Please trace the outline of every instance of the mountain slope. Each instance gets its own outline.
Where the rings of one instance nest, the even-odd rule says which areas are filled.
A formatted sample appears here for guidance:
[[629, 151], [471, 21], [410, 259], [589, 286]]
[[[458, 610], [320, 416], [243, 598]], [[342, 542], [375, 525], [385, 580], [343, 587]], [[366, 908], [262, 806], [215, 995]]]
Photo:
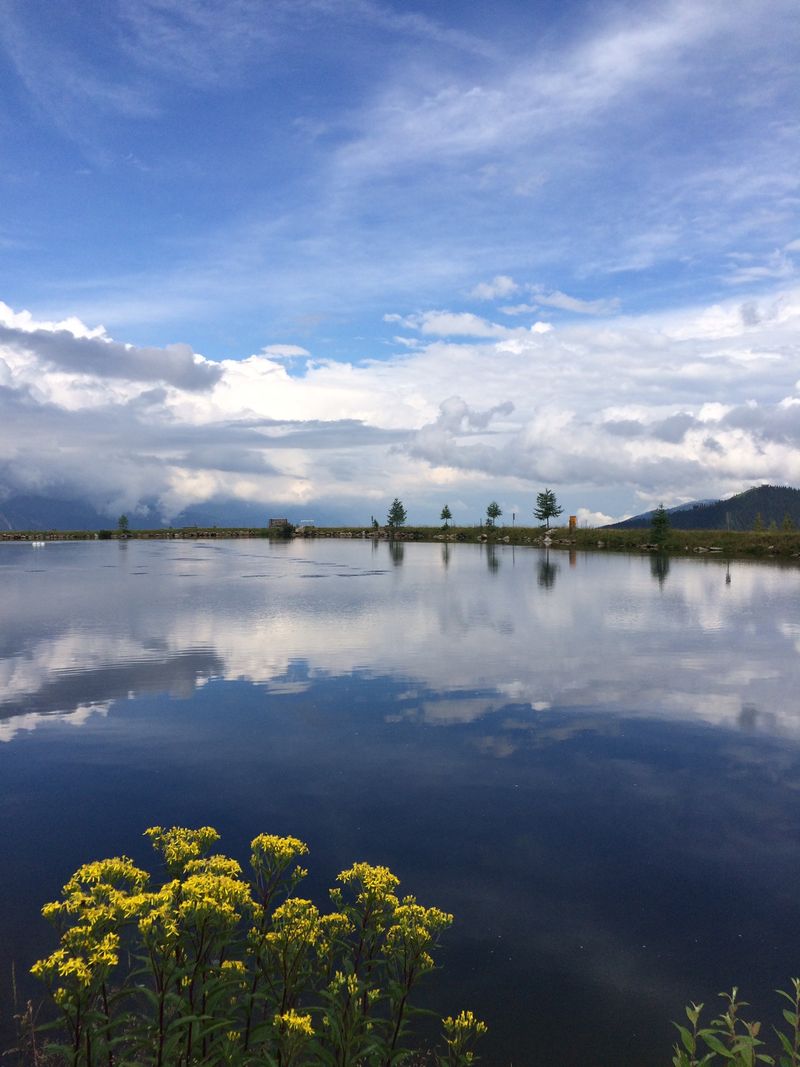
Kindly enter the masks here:
[[[674, 509], [669, 511], [670, 525], [675, 529], [753, 530], [758, 515], [766, 528], [773, 522], [780, 527], [787, 514], [796, 526], [800, 527], [800, 490], [791, 487], [763, 485], [745, 491], [725, 500]], [[652, 518], [652, 510], [608, 526], [615, 529], [648, 528]]]

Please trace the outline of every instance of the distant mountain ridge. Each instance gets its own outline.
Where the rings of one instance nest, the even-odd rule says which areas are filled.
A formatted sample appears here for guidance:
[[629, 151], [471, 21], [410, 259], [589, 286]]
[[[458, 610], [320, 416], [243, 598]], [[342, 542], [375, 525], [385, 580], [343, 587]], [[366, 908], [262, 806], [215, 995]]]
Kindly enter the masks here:
[[[700, 501], [669, 510], [670, 525], [675, 529], [703, 529], [743, 531], [752, 530], [759, 515], [765, 528], [774, 522], [779, 528], [786, 515], [800, 529], [800, 489], [785, 486], [764, 485], [746, 490], [727, 499], [710, 502]], [[618, 529], [646, 528], [650, 526], [653, 512], [649, 511], [617, 523], [609, 524], [607, 528]]]
[[[0, 529], [13, 530], [88, 530], [93, 531], [116, 528], [119, 515], [101, 511], [88, 501], [35, 495], [16, 495], [0, 501]], [[266, 506], [237, 501], [222, 501], [188, 507], [169, 521], [155, 502], [145, 503], [127, 512], [131, 529], [156, 529], [163, 526], [266, 526], [269, 514]]]
[[[14, 494], [0, 500], [0, 530], [16, 531], [79, 530], [96, 531], [116, 528], [119, 515], [103, 511], [85, 499], [60, 497], [41, 494]], [[161, 527], [266, 527], [271, 517], [287, 517], [292, 521], [298, 521], [297, 517], [287, 513], [286, 506], [256, 503], [232, 499], [217, 499], [189, 506], [170, 518], [166, 517], [156, 501], [142, 501], [139, 506], [126, 512], [132, 529], [157, 529]], [[320, 523], [342, 524], [346, 521], [345, 517], [329, 508], [319, 510], [314, 519]], [[305, 515], [305, 510], [298, 515]]]

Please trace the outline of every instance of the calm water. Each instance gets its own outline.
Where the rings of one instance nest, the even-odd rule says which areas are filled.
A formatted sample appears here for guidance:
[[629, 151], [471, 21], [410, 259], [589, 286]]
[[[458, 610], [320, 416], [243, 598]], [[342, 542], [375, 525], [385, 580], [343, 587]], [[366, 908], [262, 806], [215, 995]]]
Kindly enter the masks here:
[[0, 545], [0, 991], [4, 1024], [8, 1022], [11, 960], [20, 970], [51, 947], [51, 930], [37, 914], [81, 861], [123, 851], [148, 864], [142, 829], [151, 824], [213, 824], [235, 855], [260, 831], [296, 834], [310, 843], [311, 891], [320, 901], [338, 871], [358, 858], [390, 865], [410, 892], [457, 915], [429, 993], [443, 1012], [470, 1006], [490, 1023], [482, 1057], [489, 1066], [639, 1067], [669, 1062], [675, 1019], [690, 998], [710, 1002], [736, 981], [759, 1007], [778, 1008], [770, 991], [800, 971], [800, 570], [711, 560], [673, 561], [666, 571], [648, 558], [435, 545], [388, 546], [344, 541], [297, 543], [229, 542]]

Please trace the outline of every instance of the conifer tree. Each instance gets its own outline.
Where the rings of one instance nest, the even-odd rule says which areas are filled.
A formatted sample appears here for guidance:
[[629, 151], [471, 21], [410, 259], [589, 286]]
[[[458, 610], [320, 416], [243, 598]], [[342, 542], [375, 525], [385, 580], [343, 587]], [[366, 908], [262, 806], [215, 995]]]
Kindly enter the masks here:
[[392, 529], [402, 526], [406, 521], [407, 515], [405, 507], [399, 499], [395, 498], [389, 510], [387, 517], [387, 525]]
[[670, 520], [668, 514], [662, 503], [653, 513], [651, 524], [651, 537], [653, 542], [659, 545], [663, 545], [666, 541], [670, 530]]
[[534, 512], [535, 517], [540, 521], [545, 521], [548, 531], [550, 527], [550, 518], [556, 517], [563, 512], [563, 508], [557, 504], [555, 493], [551, 489], [546, 489], [537, 494], [536, 505]]

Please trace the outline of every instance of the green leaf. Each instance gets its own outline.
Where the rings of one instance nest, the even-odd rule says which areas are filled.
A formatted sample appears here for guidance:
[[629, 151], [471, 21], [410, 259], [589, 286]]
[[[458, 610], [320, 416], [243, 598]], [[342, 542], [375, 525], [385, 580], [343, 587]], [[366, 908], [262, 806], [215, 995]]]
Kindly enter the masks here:
[[734, 1059], [734, 1054], [728, 1050], [716, 1036], [710, 1031], [701, 1031], [701, 1035], [704, 1041], [714, 1052], [726, 1059], [730, 1060]]
[[690, 1053], [694, 1053], [696, 1045], [695, 1039], [692, 1033], [687, 1028], [676, 1023], [672, 1024], [678, 1029], [684, 1048]]

